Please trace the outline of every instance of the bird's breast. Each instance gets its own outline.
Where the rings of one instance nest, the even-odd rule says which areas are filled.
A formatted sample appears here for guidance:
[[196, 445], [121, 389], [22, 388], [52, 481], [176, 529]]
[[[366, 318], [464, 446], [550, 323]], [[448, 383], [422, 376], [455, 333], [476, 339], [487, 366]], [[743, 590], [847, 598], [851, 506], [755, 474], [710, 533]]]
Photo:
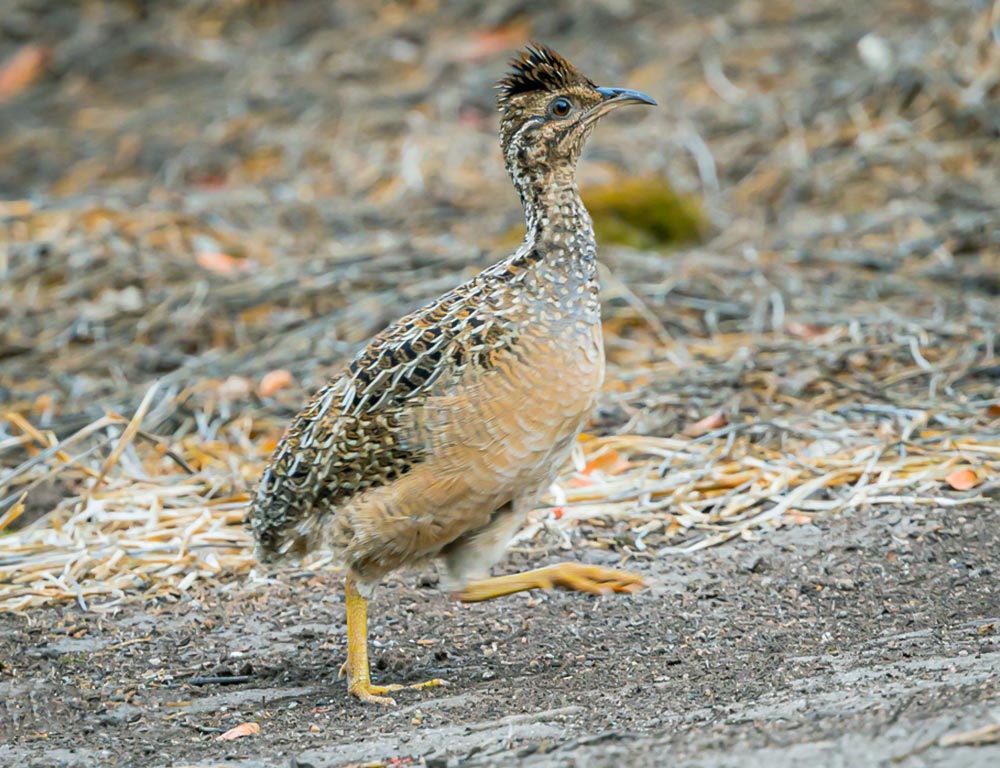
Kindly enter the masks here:
[[[428, 399], [415, 427], [429, 447], [429, 453], [438, 457], [443, 465], [462, 469], [474, 486], [502, 498], [543, 482], [558, 470], [575, 438], [593, 410], [604, 377], [604, 361], [600, 324], [578, 321], [559, 326], [526, 326], [511, 346], [491, 351], [484, 365], [468, 372], [448, 391]], [[455, 413], [465, 414], [461, 419], [448, 418]]]

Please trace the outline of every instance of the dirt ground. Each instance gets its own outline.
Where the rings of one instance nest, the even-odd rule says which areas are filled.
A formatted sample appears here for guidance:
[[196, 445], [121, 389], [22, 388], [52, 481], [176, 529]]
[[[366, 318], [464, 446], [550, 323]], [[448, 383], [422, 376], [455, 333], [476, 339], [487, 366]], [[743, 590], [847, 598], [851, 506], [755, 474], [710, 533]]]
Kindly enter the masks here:
[[[551, 44], [605, 84], [642, 88], [660, 97], [664, 111], [602, 125], [580, 169], [583, 187], [654, 175], [702, 201], [712, 227], [703, 244], [665, 251], [602, 246], [610, 382], [591, 432], [671, 436], [722, 407], [735, 423], [772, 429], [739, 438], [787, 456], [786, 437], [821, 452], [832, 438], [920, 456], [960, 433], [998, 445], [996, 330], [1000, 321], [1000, 54], [990, 31], [989, 3], [973, 0], [663, 2], [526, 3], [126, 2], [54, 3], [19, 0], [0, 13], [0, 61], [31, 44], [48, 50], [47, 71], [30, 90], [0, 105], [0, 410], [21, 414], [61, 440], [111, 410], [130, 415], [154, 380], [175, 398], [144, 422], [208, 479], [204, 498], [243, 499], [263, 460], [252, 453], [358, 345], [404, 311], [450, 287], [506, 250], [520, 215], [497, 151], [492, 83], [525, 37]], [[502, 566], [507, 572], [569, 558], [640, 570], [652, 586], [636, 596], [523, 595], [465, 608], [438, 592], [430, 574], [398, 574], [377, 592], [371, 608], [371, 651], [375, 681], [448, 680], [447, 689], [397, 693], [398, 708], [374, 708], [351, 701], [336, 673], [345, 655], [343, 592], [337, 572], [220, 573], [180, 590], [175, 581], [132, 591], [103, 614], [66, 601], [0, 615], [0, 765], [25, 768], [427, 766], [962, 766], [1000, 766], [1000, 482], [984, 476], [969, 506], [918, 504], [926, 495], [961, 500], [936, 477], [896, 499], [824, 515], [819, 507], [841, 491], [801, 499], [796, 520], [753, 528], [721, 545], [685, 554], [636, 545], [624, 522], [567, 528], [526, 541]], [[7, 488], [0, 473], [0, 504], [28, 491], [24, 519], [74, 512], [93, 480], [74, 465], [40, 483], [41, 458]], [[276, 396], [225, 400], [219, 391], [281, 367], [296, 383]], [[0, 471], [31, 464], [19, 430], [0, 422]], [[260, 733], [227, 743], [218, 736], [243, 722], [259, 722]], [[98, 464], [120, 433], [103, 434], [86, 456]], [[147, 466], [128, 452], [116, 481]], [[13, 556], [0, 537], [0, 569]], [[827, 329], [848, 329], [824, 347]]]
[[[579, 765], [788, 766], [815, 765], [992, 766], [1000, 762], [1000, 745], [940, 747], [937, 739], [1000, 722], [1000, 599], [995, 557], [1000, 548], [1000, 511], [995, 507], [970, 514], [875, 512], [786, 529], [752, 541], [640, 566], [653, 586], [635, 597], [597, 599], [562, 593], [461, 607], [415, 576], [398, 577], [378, 593], [372, 607], [372, 663], [376, 678], [406, 683], [442, 676], [449, 688], [397, 694], [398, 708], [371, 708], [351, 701], [336, 673], [345, 653], [343, 598], [337, 576], [285, 573], [269, 584], [238, 583], [154, 609], [133, 606], [105, 620], [70, 608], [2, 617], [0, 715], [9, 740], [0, 750], [0, 764], [28, 766], [223, 765], [277, 768], [334, 766], [381, 761], [388, 765]], [[216, 741], [219, 733], [248, 720], [261, 723], [261, 735], [230, 743]], [[191, 685], [192, 678], [235, 675], [236, 684]], [[509, 566], [547, 561], [515, 554]]]

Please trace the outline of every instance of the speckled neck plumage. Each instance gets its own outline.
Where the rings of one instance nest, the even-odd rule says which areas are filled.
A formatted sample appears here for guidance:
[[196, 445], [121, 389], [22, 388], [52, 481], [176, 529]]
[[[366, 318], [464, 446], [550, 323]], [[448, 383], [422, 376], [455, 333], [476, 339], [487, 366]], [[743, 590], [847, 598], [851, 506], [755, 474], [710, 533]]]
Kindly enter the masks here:
[[599, 322], [600, 312], [597, 276], [596, 243], [591, 219], [581, 198], [575, 179], [575, 166], [567, 166], [556, 169], [524, 169], [511, 164], [508, 154], [508, 170], [522, 203], [525, 219], [525, 237], [519, 250], [503, 263], [534, 264], [533, 272], [521, 279], [533, 279], [540, 287], [549, 287], [555, 299], [554, 306], [564, 313], [574, 314], [591, 322]]

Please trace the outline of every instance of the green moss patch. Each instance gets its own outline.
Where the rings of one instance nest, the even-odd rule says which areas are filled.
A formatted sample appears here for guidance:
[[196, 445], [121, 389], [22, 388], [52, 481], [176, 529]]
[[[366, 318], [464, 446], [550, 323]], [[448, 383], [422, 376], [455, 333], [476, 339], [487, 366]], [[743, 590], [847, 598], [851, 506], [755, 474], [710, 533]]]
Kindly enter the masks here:
[[580, 192], [592, 217], [598, 242], [605, 245], [616, 244], [645, 249], [665, 248], [700, 240], [708, 230], [708, 220], [697, 198], [678, 194], [666, 180], [658, 177], [640, 177], [603, 185], [587, 187]]

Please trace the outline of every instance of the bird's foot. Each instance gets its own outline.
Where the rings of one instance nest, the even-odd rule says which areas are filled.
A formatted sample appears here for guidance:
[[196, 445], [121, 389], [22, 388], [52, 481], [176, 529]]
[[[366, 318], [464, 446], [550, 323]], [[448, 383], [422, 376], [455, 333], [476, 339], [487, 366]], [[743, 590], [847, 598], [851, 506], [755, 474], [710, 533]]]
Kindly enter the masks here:
[[599, 595], [614, 592], [634, 593], [647, 585], [640, 576], [629, 572], [578, 563], [569, 562], [542, 568], [523, 573], [472, 581], [456, 593], [456, 597], [463, 602], [477, 602], [532, 589], [550, 589], [556, 587]]
[[[447, 685], [445, 680], [437, 678], [413, 684], [400, 684], [376, 685], [363, 678], [349, 682], [349, 693], [365, 703], [376, 703], [388, 706], [396, 705], [396, 701], [391, 697], [384, 695], [386, 694], [408, 689], [418, 690]], [[341, 666], [338, 677], [342, 677], [350, 672], [346, 660]]]
[[394, 698], [384, 695], [393, 691], [400, 686], [386, 686], [372, 685], [370, 682], [358, 681], [349, 686], [349, 693], [363, 703], [374, 703], [386, 706], [395, 706], [396, 702]]
[[361, 701], [367, 703], [376, 703], [387, 706], [392, 706], [397, 703], [394, 699], [386, 694], [408, 689], [413, 690], [422, 690], [428, 688], [447, 685], [446, 681], [437, 678], [414, 684], [401, 684], [375, 685], [368, 682], [358, 681], [349, 686], [349, 693]]
[[566, 589], [600, 595], [613, 592], [621, 592], [630, 593], [638, 591], [647, 586], [645, 580], [637, 574], [626, 571], [605, 568], [598, 566], [569, 562], [551, 566], [551, 578], [554, 585]]

